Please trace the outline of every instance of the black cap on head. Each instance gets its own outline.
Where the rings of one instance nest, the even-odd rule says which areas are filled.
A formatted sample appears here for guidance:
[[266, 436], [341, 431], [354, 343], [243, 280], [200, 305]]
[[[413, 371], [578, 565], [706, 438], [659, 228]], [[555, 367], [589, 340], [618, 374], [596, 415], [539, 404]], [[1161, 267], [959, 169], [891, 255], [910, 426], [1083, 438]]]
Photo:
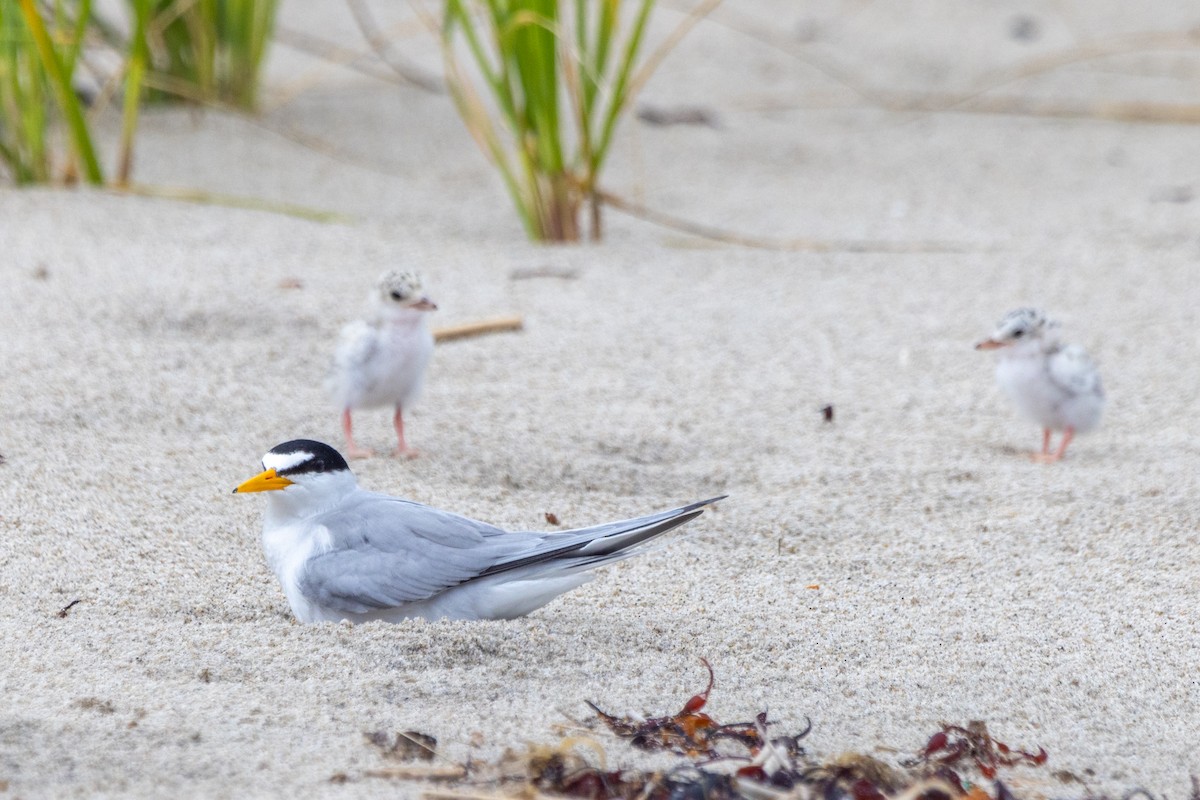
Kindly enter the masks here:
[[[283, 476], [306, 474], [328, 473], [349, 470], [348, 464], [338, 451], [326, 444], [314, 440], [296, 439], [278, 445], [271, 449], [268, 455], [281, 457], [282, 464], [276, 468], [277, 474]], [[264, 466], [268, 466], [266, 462], [274, 459], [264, 459]]]

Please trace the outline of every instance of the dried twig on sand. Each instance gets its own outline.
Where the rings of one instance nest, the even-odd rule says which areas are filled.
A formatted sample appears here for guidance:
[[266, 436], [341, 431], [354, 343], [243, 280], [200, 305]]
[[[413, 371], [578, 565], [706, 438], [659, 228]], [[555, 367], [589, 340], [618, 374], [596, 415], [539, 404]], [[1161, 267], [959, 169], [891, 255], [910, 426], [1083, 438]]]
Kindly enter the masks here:
[[439, 343], [459, 339], [501, 332], [519, 331], [523, 329], [523, 319], [518, 316], [506, 316], [439, 328], [434, 330], [434, 340]]
[[363, 774], [368, 777], [405, 780], [457, 780], [465, 778], [467, 771], [463, 765], [431, 765], [413, 764], [393, 766], [367, 770]]

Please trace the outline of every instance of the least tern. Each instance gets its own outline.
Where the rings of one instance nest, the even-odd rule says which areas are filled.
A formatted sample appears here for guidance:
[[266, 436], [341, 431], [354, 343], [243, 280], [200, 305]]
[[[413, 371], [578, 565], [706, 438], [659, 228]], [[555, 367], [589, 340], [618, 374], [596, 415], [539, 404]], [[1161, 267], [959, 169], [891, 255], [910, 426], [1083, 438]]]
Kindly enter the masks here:
[[343, 457], [329, 445], [299, 438], [274, 447], [262, 459], [263, 472], [239, 485], [233, 492], [270, 492], [261, 536], [267, 561], [279, 579], [295, 617], [301, 622], [424, 619], [508, 619], [525, 615], [592, 578], [592, 569], [642, 552], [641, 544], [698, 516], [721, 496], [657, 514], [580, 529], [557, 532], [509, 532], [488, 524], [411, 501], [361, 489]]
[[[1105, 395], [1097, 367], [1082, 346], [1061, 344], [1058, 324], [1036, 308], [1020, 308], [1005, 315], [989, 338], [975, 345], [976, 350], [999, 350], [996, 376], [998, 384], [1014, 403], [1021, 414], [1043, 427], [1042, 452], [1033, 455], [1033, 460], [1050, 463], [1060, 460], [1075, 435], [1088, 432], [1098, 426], [1105, 403]], [[1051, 451], [1052, 431], [1062, 431], [1062, 439], [1056, 451]]]
[[419, 393], [434, 346], [434, 339], [426, 323], [428, 311], [436, 310], [436, 305], [423, 291], [421, 278], [412, 272], [389, 271], [380, 276], [374, 291], [369, 295], [370, 311], [367, 319], [352, 322], [343, 328], [326, 384], [327, 388], [342, 411], [342, 423], [348, 457], [355, 458], [371, 456], [371, 451], [358, 447], [352, 438], [352, 410], [390, 405], [394, 407], [393, 423], [398, 441], [396, 453], [403, 456], [415, 455], [405, 442], [403, 414]]

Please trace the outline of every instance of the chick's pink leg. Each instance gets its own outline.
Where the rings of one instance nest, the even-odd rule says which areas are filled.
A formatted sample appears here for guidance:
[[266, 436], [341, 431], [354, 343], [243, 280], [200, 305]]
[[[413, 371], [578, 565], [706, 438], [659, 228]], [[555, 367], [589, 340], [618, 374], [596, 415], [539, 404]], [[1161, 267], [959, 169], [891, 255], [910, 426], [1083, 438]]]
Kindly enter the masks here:
[[352, 429], [351, 409], [347, 408], [343, 410], [342, 419], [342, 423], [343, 431], [346, 442], [346, 456], [352, 459], [369, 457], [374, 454], [369, 450], [359, 448], [355, 443], [353, 438]]
[[1074, 428], [1068, 426], [1065, 430], [1055, 457], [1055, 460], [1059, 460], [1064, 457], [1067, 447], [1072, 440], [1074, 435]]
[[401, 407], [397, 405], [393, 420], [398, 442], [394, 455], [407, 458], [415, 458], [418, 454], [417, 452], [408, 448], [405, 440], [404, 431], [404, 426]]
[[1056, 452], [1050, 454], [1048, 445], [1049, 441], [1048, 430], [1045, 439], [1046, 445], [1042, 454], [1033, 455], [1033, 460], [1040, 463], [1054, 463], [1061, 460], [1064, 457], [1067, 447], [1072, 440], [1074, 435], [1074, 428], [1068, 427], [1064, 432], [1058, 448]]

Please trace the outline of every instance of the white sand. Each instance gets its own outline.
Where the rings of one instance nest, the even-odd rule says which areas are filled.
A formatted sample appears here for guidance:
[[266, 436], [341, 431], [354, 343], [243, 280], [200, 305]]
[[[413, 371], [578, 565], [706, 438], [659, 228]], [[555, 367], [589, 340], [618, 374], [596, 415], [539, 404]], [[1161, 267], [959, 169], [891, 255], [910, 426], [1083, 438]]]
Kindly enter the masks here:
[[[720, 115], [722, 128], [624, 126], [608, 182], [615, 191], [690, 219], [761, 236], [964, 243], [962, 254], [786, 253], [706, 243], [610, 212], [604, 245], [556, 249], [527, 245], [499, 185], [444, 99], [326, 67], [278, 48], [271, 67], [274, 99], [299, 75], [307, 88], [259, 122], [177, 109], [148, 113], [139, 138], [139, 180], [296, 203], [348, 214], [351, 224], [322, 224], [264, 212], [86, 192], [0, 190], [0, 606], [0, 782], [12, 797], [416, 796], [421, 787], [360, 777], [383, 762], [362, 732], [414, 728], [436, 735], [449, 758], [495, 758], [507, 744], [555, 740], [554, 724], [587, 717], [586, 698], [617, 712], [670, 713], [703, 684], [702, 655], [718, 674], [710, 712], [728, 722], [768, 709], [785, 731], [815, 725], [806, 745], [825, 756], [853, 748], [892, 760], [917, 750], [940, 723], [985, 719], [1001, 740], [1049, 750], [1045, 792], [1078, 797], [1084, 789], [1051, 781], [1050, 770], [1094, 771], [1093, 790], [1119, 795], [1138, 785], [1180, 799], [1200, 766], [1200, 633], [1197, 204], [1159, 199], [1200, 184], [1195, 127], [1007, 115], [886, 113], [793, 55], [815, 56], [876, 89], [961, 91], [1022, 60], [1125, 32], [1197, 26], [1200, 10], [1180, 2], [965, 4], [952, 0], [881, 4], [732, 0], [669, 59], [642, 99], [660, 105], [703, 103]], [[299, 627], [258, 547], [262, 499], [229, 495], [273, 444], [301, 435], [341, 443], [320, 382], [337, 332], [380, 270], [399, 264], [426, 272], [444, 324], [507, 312], [525, 315], [525, 333], [441, 345], [408, 433], [421, 459], [356, 463], [363, 484], [513, 527], [543, 528], [546, 510], [571, 526], [642, 513], [723, 492], [731, 496], [666, 549], [604, 571], [595, 582], [519, 622]], [[1054, 312], [1101, 363], [1111, 402], [1104, 425], [1053, 468], [1027, 462], [1039, 432], [1016, 418], [992, 386], [992, 360], [970, 348], [1010, 306], [1034, 302]], [[1005, 96], [1200, 103], [1200, 62], [1194, 52], [1170, 51], [1088, 62], [1004, 87]], [[359, 46], [341, 4], [289, 3], [283, 22]], [[359, 415], [363, 444], [390, 445], [386, 412]], [[509, 280], [515, 267], [575, 268], [578, 280]], [[1040, 19], [1041, 39], [1016, 43], [1007, 30], [1018, 12]], [[417, 35], [408, 52], [434, 69], [436, 52]], [[636, 763], [626, 746], [601, 736], [617, 763]], [[679, 15], [663, 10], [656, 36]], [[759, 31], [777, 48], [734, 29]]]

